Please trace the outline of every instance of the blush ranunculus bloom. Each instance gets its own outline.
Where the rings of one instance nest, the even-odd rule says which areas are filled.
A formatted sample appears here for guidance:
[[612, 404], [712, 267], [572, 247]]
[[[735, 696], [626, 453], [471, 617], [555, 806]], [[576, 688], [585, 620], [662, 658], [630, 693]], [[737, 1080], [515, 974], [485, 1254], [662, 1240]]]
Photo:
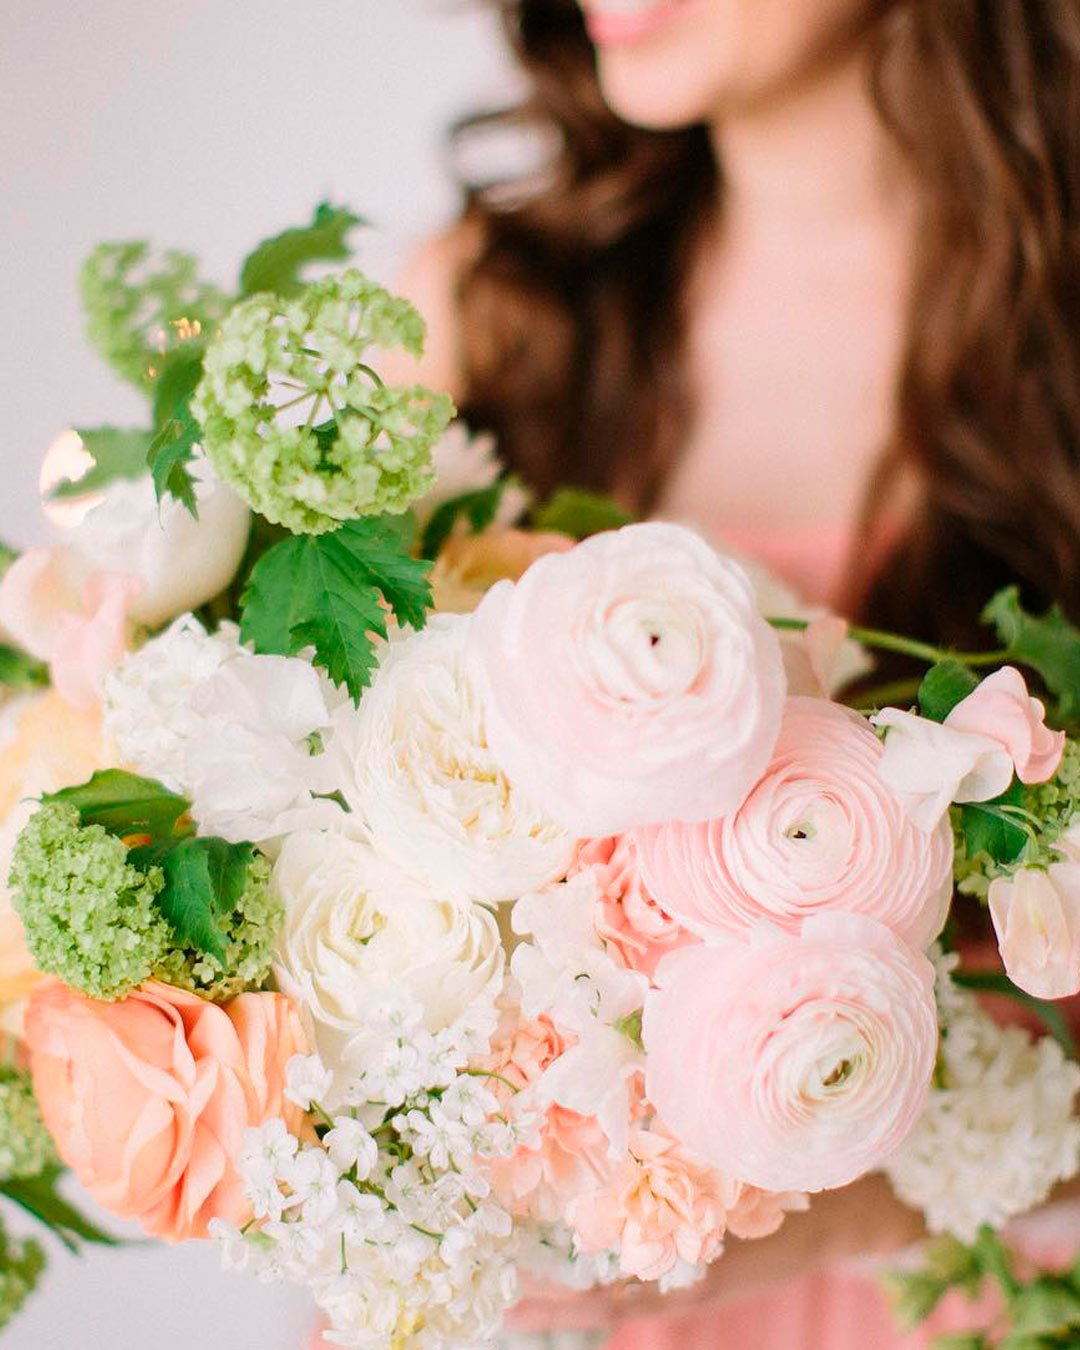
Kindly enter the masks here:
[[736, 808], [768, 762], [778, 731], [786, 685], [777, 637], [757, 611], [746, 574], [686, 528], [649, 522], [592, 537], [565, 554], [544, 556], [515, 584], [501, 583], [489, 591], [473, 617], [469, 653], [485, 698], [489, 745], [506, 774], [553, 817], [580, 836], [604, 837], [663, 819], [708, 819]]
[[303, 1115], [283, 1099], [287, 1060], [306, 1049], [298, 1014], [287, 997], [270, 993], [244, 994], [221, 1006], [153, 980], [115, 1004], [92, 1000], [51, 978], [38, 986], [31, 997], [24, 1027], [35, 1093], [61, 1157], [101, 1206], [118, 1217], [137, 1219], [148, 1233], [169, 1242], [206, 1237], [212, 1218], [242, 1223], [251, 1213], [235, 1163], [246, 1130], [280, 1115], [298, 1129]]
[[670, 1128], [709, 1166], [767, 1191], [815, 1191], [844, 1186], [881, 1164], [912, 1130], [925, 1105], [939, 1042], [932, 964], [881, 924], [862, 915], [824, 914], [807, 919], [797, 937], [763, 922], [747, 944], [719, 939], [716, 945], [688, 948], [667, 957], [656, 974], [660, 988], [648, 995], [642, 1027], [647, 1054], [646, 1093]]
[[1053, 1000], [1070, 997], [1080, 992], [1080, 860], [1052, 864], [1047, 870], [1022, 868], [1011, 879], [999, 878], [990, 883], [989, 907], [1005, 969], [1013, 983], [1036, 998]]
[[862, 913], [879, 921], [914, 946], [924, 948], [941, 932], [952, 894], [953, 836], [946, 819], [928, 834], [915, 826], [877, 771], [884, 749], [865, 719], [853, 711], [816, 697], [788, 698], [781, 732], [769, 767], [736, 813], [707, 823], [674, 822], [635, 832], [644, 880], [666, 910], [702, 938], [720, 935], [743, 939], [764, 918], [792, 932], [811, 914], [832, 911]]
[[1045, 726], [1045, 704], [1030, 695], [1024, 677], [1014, 667], [1004, 667], [985, 678], [971, 694], [960, 702], [947, 716], [944, 725], [954, 730], [986, 737], [1000, 742], [1006, 749], [1022, 783], [1036, 784], [1048, 781], [1055, 773], [1061, 761], [1066, 739], [1064, 732], [1056, 732]]
[[582, 845], [570, 870], [570, 876], [586, 871], [596, 882], [594, 921], [597, 932], [612, 953], [628, 968], [651, 977], [660, 961], [670, 952], [700, 940], [661, 906], [643, 879], [635, 837], [631, 834], [588, 841]]
[[438, 556], [430, 577], [436, 611], [446, 613], [471, 613], [477, 608], [487, 591], [501, 580], [516, 581], [537, 559], [550, 553], [564, 553], [574, 547], [575, 540], [561, 533], [510, 529], [489, 529], [479, 534], [450, 538]]
[[766, 1236], [780, 1227], [786, 1210], [806, 1207], [804, 1196], [771, 1196], [724, 1177], [691, 1159], [677, 1140], [657, 1124], [650, 1129], [634, 1129], [630, 1135], [627, 1154], [600, 1188], [578, 1194], [570, 1205], [567, 1216], [581, 1249], [590, 1254], [618, 1248], [621, 1275], [651, 1281], [669, 1273], [681, 1261], [691, 1266], [702, 1266], [719, 1256], [726, 1232], [748, 1238]]

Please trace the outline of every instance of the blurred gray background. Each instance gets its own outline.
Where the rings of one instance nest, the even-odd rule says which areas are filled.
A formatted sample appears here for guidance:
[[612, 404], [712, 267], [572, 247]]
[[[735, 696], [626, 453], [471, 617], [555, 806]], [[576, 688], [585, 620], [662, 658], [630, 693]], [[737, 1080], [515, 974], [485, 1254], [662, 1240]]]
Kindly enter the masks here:
[[[505, 100], [514, 87], [490, 14], [478, 0], [221, 0], [0, 0], [0, 465], [0, 537], [25, 545], [42, 532], [36, 487], [41, 456], [65, 426], [138, 422], [143, 405], [85, 346], [76, 292], [77, 266], [96, 241], [142, 236], [201, 255], [211, 278], [230, 281], [243, 254], [262, 236], [304, 221], [324, 196], [350, 205], [376, 225], [361, 238], [360, 263], [382, 279], [391, 279], [411, 245], [452, 216], [456, 200], [443, 147], [444, 128], [462, 112]], [[305, 1296], [219, 1271], [216, 1251], [196, 1243], [176, 1252], [147, 1246], [75, 1259], [54, 1247], [44, 1285], [0, 1343], [15, 1350], [304, 1350], [312, 1318]]]

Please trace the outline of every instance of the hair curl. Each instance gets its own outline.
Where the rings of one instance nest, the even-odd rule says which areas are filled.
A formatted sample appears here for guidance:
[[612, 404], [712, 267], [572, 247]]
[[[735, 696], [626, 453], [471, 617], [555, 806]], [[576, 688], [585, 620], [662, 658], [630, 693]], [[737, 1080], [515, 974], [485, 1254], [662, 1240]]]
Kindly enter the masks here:
[[[947, 641], [973, 642], [979, 603], [1000, 584], [1018, 579], [1033, 605], [1057, 598], [1080, 616], [1080, 2], [1069, 0], [870, 0], [872, 92], [883, 121], [907, 156], [921, 189], [922, 219], [894, 431], [866, 506], [863, 529], [873, 531], [901, 465], [916, 467], [923, 504], [909, 532], [859, 606], [880, 620]], [[565, 481], [618, 493], [644, 510], [651, 505], [684, 440], [691, 411], [685, 371], [686, 281], [700, 232], [723, 205], [722, 174], [704, 127], [659, 134], [630, 127], [611, 114], [600, 94], [592, 53], [576, 0], [496, 0], [513, 49], [531, 80], [531, 95], [516, 109], [469, 120], [457, 134], [487, 123], [536, 128], [556, 138], [543, 172], [509, 191], [506, 184], [468, 185], [465, 215], [481, 241], [459, 285], [467, 391], [465, 415], [496, 432], [508, 459], [541, 493]]]

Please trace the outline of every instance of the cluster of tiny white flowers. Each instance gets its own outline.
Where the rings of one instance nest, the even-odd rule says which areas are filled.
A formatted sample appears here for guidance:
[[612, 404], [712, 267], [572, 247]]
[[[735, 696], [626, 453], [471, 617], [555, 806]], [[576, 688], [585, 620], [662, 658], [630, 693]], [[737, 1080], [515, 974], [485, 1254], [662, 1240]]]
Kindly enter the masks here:
[[395, 1106], [374, 1106], [369, 1098], [363, 1107], [329, 1117], [314, 1094], [329, 1086], [329, 1075], [316, 1056], [303, 1056], [288, 1065], [288, 1096], [313, 1114], [320, 1139], [301, 1143], [278, 1118], [248, 1132], [238, 1166], [255, 1219], [245, 1232], [223, 1222], [214, 1225], [228, 1266], [249, 1268], [262, 1280], [282, 1280], [307, 1284], [332, 1324], [326, 1338], [333, 1344], [379, 1350], [404, 1344], [438, 1350], [491, 1339], [517, 1295], [515, 1236], [511, 1216], [491, 1198], [481, 1160], [506, 1155], [518, 1145], [517, 1131], [501, 1113], [499, 1101], [480, 1073], [445, 1071], [445, 1062], [433, 1061], [423, 1086], [412, 1086]]
[[948, 1233], [970, 1243], [983, 1223], [996, 1228], [1044, 1200], [1054, 1184], [1072, 1177], [1080, 1167], [1080, 1122], [1073, 1110], [1080, 1083], [1080, 1067], [1067, 1059], [1061, 1047], [1050, 1036], [1033, 1040], [1022, 1028], [998, 1026], [969, 993], [957, 987], [950, 978], [956, 959], [938, 957], [938, 1002], [943, 1032], [939, 1077], [920, 1123], [886, 1166], [894, 1190], [904, 1202], [924, 1212], [930, 1231]]

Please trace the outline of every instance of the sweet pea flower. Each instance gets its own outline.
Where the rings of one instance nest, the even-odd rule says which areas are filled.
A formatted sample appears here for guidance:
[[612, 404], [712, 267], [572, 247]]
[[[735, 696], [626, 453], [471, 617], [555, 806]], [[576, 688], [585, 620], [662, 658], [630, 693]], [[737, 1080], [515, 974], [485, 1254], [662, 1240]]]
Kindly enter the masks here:
[[959, 703], [945, 719], [945, 725], [951, 729], [999, 741], [1006, 749], [1021, 781], [1026, 784], [1044, 783], [1054, 775], [1061, 761], [1066, 739], [1064, 732], [1054, 732], [1045, 725], [1045, 707], [1041, 701], [1030, 696], [1023, 676], [1013, 667], [1007, 666], [986, 677], [973, 692]]
[[915, 824], [927, 833], [938, 828], [951, 803], [989, 801], [1006, 791], [1013, 779], [1014, 764], [1007, 748], [996, 738], [967, 732], [897, 709], [887, 708], [870, 719], [872, 725], [886, 730], [885, 751], [878, 765], [881, 778], [893, 791]]
[[638, 831], [635, 835], [644, 879], [664, 909], [702, 939], [720, 935], [745, 939], [760, 920], [767, 919], [793, 933], [810, 914], [833, 911], [867, 914], [917, 948], [926, 948], [942, 929], [952, 892], [953, 835], [946, 819], [927, 834], [913, 824], [877, 772], [885, 751], [864, 717], [824, 699], [800, 696], [788, 698], [781, 733], [768, 769], [735, 813], [707, 823], [675, 822]]
[[1006, 973], [1015, 985], [1039, 999], [1062, 999], [1080, 993], [1080, 861], [1053, 863], [1048, 869], [1022, 868], [1010, 879], [996, 878], [989, 887], [989, 907]]
[[647, 1056], [646, 1093], [668, 1126], [706, 1164], [766, 1191], [815, 1191], [844, 1186], [877, 1167], [904, 1141], [925, 1107], [938, 1046], [933, 965], [878, 922], [861, 915], [821, 914], [807, 919], [796, 937], [763, 922], [747, 944], [720, 939], [715, 945], [687, 948], [666, 958], [656, 975], [660, 987], [647, 996], [642, 1027]]
[[151, 980], [119, 1003], [92, 1000], [51, 979], [34, 990], [26, 1018], [25, 1031], [35, 1094], [61, 1157], [100, 1205], [118, 1217], [138, 1219], [147, 1233], [172, 1243], [207, 1236], [213, 1219], [242, 1223], [251, 1213], [235, 1163], [248, 1128], [282, 1115], [298, 1129], [302, 1114], [284, 1101], [285, 1065], [304, 1045], [298, 1016], [290, 1001], [280, 994], [243, 994], [224, 1006]]
[[708, 819], [737, 807], [767, 762], [778, 732], [785, 686], [778, 640], [756, 609], [746, 574], [686, 528], [649, 522], [590, 538], [567, 553], [540, 558], [516, 584], [501, 583], [488, 592], [473, 618], [469, 653], [486, 703], [488, 742], [503, 771], [553, 818], [579, 835], [603, 837], [663, 819]]

